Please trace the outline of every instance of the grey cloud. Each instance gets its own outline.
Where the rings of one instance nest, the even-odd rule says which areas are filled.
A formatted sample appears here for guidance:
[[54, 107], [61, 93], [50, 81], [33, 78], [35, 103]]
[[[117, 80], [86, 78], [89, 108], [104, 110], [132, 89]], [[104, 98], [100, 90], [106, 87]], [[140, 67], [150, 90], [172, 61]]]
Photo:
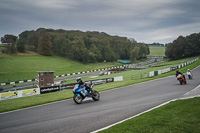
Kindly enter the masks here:
[[[79, 30], [88, 31], [86, 30], [94, 31], [106, 32], [109, 34], [129, 37], [134, 38], [138, 41], [150, 43], [155, 42], [167, 43], [172, 41], [177, 38], [181, 34], [189, 34], [200, 31], [199, 26], [200, 19], [199, 12], [200, 2], [196, 0], [151, 0], [153, 1], [145, 0], [109, 0], [105, 1], [99, 0], [39, 0], [32, 1], [22, 0], [2, 0], [0, 7], [0, 37], [7, 33], [14, 34], [18, 34], [26, 30], [34, 30], [41, 27], [48, 28], [72, 30]], [[183, 27], [187, 32], [178, 27]], [[180, 31], [173, 31], [178, 30]]]

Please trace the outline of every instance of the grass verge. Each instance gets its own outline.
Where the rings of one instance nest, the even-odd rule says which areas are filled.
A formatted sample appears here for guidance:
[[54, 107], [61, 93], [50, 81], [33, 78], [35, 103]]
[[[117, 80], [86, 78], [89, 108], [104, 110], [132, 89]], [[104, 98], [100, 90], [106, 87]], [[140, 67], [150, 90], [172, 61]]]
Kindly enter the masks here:
[[181, 100], [172, 102], [166, 105], [151, 111], [129, 120], [122, 123], [114, 126], [106, 130], [99, 132], [100, 133], [148, 133], [199, 133], [200, 129], [200, 98], [192, 98], [194, 99]]

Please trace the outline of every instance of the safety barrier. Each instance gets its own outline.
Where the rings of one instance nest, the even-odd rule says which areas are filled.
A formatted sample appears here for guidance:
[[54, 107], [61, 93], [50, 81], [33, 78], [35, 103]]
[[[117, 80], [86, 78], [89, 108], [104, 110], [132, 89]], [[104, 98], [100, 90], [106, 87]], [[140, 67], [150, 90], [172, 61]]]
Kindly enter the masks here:
[[[63, 74], [58, 76], [54, 76], [54, 78], [64, 77], [67, 76], [76, 75], [88, 73], [101, 71], [114, 69], [119, 68], [123, 68], [124, 66], [125, 65], [121, 66], [118, 66], [105, 68], [92, 70], [88, 71], [73, 73], [67, 74]], [[30, 80], [25, 80], [12, 82], [4, 83], [0, 83], [0, 85], [4, 86], [5, 85], [14, 85], [19, 83], [32, 82], [33, 82], [37, 79], [28, 79]]]
[[6, 100], [16, 98], [28, 96], [36, 95], [40, 94], [40, 88], [32, 88], [34, 89], [30, 89], [24, 90], [14, 91], [2, 93], [0, 93], [0, 100]]
[[195, 58], [197, 59], [194, 59], [190, 61], [180, 64], [180, 65], [169, 68], [163, 69], [164, 70], [153, 71], [149, 72], [149, 77], [151, 77], [165, 73], [171, 71], [178, 69], [179, 69], [186, 66], [191, 64], [197, 61], [199, 58]]
[[[52, 92], [59, 91], [67, 89], [72, 89], [76, 83], [72, 83], [68, 84], [64, 84], [55, 86], [40, 88], [27, 89], [27, 90], [12, 91], [3, 93], [0, 93], [0, 100], [6, 100], [16, 98], [22, 97], [35, 95], [47, 93]], [[119, 77], [110, 78], [102, 79], [87, 81], [85, 82], [89, 82], [95, 85], [103, 84], [111, 82], [123, 81], [123, 76], [119, 76]]]

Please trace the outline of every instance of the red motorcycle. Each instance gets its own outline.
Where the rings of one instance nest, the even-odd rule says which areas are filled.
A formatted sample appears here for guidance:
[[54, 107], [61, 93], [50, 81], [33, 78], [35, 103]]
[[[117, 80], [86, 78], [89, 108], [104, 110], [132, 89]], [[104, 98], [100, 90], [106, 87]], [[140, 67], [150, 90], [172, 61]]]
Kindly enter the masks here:
[[181, 85], [183, 84], [186, 84], [186, 79], [184, 75], [179, 74], [177, 77], [177, 81], [178, 79]]

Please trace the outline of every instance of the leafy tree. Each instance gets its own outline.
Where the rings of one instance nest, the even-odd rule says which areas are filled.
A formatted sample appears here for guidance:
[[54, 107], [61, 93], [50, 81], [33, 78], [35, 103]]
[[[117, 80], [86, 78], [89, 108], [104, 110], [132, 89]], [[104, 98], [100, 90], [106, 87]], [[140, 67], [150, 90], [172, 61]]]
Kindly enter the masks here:
[[48, 56], [52, 55], [52, 44], [51, 39], [49, 33], [45, 32], [43, 32], [39, 40], [38, 49], [39, 54], [43, 55]]
[[145, 58], [147, 54], [148, 55], [149, 54], [149, 50], [147, 45], [142, 43], [139, 43], [138, 47], [139, 45], [139, 58]]
[[1, 37], [1, 42], [3, 43], [7, 43], [6, 52], [6, 53], [11, 54], [16, 54], [17, 52], [16, 45], [15, 47], [16, 44], [17, 36], [12, 35], [8, 34], [4, 35], [4, 37]]
[[[19, 47], [25, 45], [25, 50], [29, 50], [37, 52], [44, 55], [49, 55], [49, 52], [44, 52], [50, 50], [46, 48], [53, 48], [52, 50], [52, 54], [53, 54], [82, 62], [86, 63], [93, 62], [101, 62], [104, 60], [110, 61], [114, 61], [120, 58], [121, 59], [130, 59], [133, 54], [134, 50], [133, 49], [138, 45], [141, 57], [145, 57], [147, 53], [146, 51], [148, 51], [148, 46], [144, 45], [144, 48], [140, 49], [140, 47], [136, 41], [132, 39], [127, 39], [126, 37], [112, 36], [102, 32], [98, 32], [94, 31], [95, 32], [86, 31], [88, 32], [76, 31], [66, 31], [61, 29], [57, 30], [40, 28], [35, 31], [26, 31], [22, 32], [19, 36], [19, 44], [16, 45]], [[51, 37], [46, 37], [48, 41], [44, 41], [44, 37], [43, 32], [47, 33]], [[138, 48], [135, 55], [139, 56], [137, 53]], [[48, 46], [50, 44], [53, 46]]]
[[27, 41], [28, 45], [28, 49], [31, 51], [37, 52], [38, 50], [38, 48], [39, 40], [42, 35], [42, 33], [38, 32], [38, 33], [34, 31], [31, 31], [28, 36]]
[[17, 49], [16, 48], [15, 43], [8, 43], [7, 46], [6, 53], [9, 54], [16, 54], [17, 53]]
[[18, 37], [13, 35], [7, 34], [5, 35], [3, 36], [5, 37], [1, 37], [1, 42], [3, 43], [7, 43], [11, 44], [12, 43], [16, 43], [17, 38]]
[[82, 62], [86, 63], [88, 60], [88, 52], [84, 44], [83, 40], [79, 39], [78, 39], [72, 42], [71, 52], [70, 50], [71, 54], [70, 54], [72, 59], [77, 60], [81, 62]]
[[179, 59], [192, 56], [200, 55], [200, 33], [196, 34], [196, 33], [185, 37], [181, 36], [180, 36], [170, 44], [167, 46], [165, 54], [166, 54], [166, 56], [172, 60]]
[[184, 52], [185, 56], [188, 57], [198, 55], [200, 55], [200, 33], [198, 34], [191, 34], [191, 35], [186, 37], [185, 39], [185, 43], [188, 45], [185, 45]]
[[172, 51], [173, 51], [172, 55], [173, 59], [176, 59], [174, 60], [183, 58], [184, 54], [183, 50], [184, 48], [185, 43], [184, 42], [184, 38], [181, 36], [180, 36], [176, 39], [178, 40], [173, 41], [173, 44], [169, 46], [172, 47]]
[[132, 49], [130, 57], [130, 59], [135, 60], [139, 57], [140, 48], [137, 46], [133, 49]]
[[96, 46], [97, 45], [93, 44], [90, 46], [89, 53], [89, 62], [98, 62], [101, 58], [101, 54], [99, 50]]
[[25, 43], [23, 39], [19, 39], [21, 40], [18, 40], [17, 45], [17, 51], [23, 53], [25, 53]]
[[103, 42], [102, 47], [103, 45], [102, 52], [101, 50], [103, 60], [109, 61], [113, 61], [116, 60], [114, 51], [112, 49], [108, 40], [103, 40]]
[[168, 44], [167, 48], [166, 49], [165, 54], [167, 58], [172, 59], [173, 57], [172, 52], [173, 48], [170, 46], [173, 44]]
[[164, 44], [157, 43], [153, 42], [155, 43], [149, 44], [146, 45], [153, 46], [156, 47], [154, 46], [160, 47], [164, 47]]
[[68, 56], [68, 54], [70, 51], [71, 46], [69, 45], [70, 43], [69, 39], [64, 36], [66, 35], [56, 35], [58, 34], [54, 35], [53, 36], [54, 39], [52, 39], [53, 53], [60, 56]]

